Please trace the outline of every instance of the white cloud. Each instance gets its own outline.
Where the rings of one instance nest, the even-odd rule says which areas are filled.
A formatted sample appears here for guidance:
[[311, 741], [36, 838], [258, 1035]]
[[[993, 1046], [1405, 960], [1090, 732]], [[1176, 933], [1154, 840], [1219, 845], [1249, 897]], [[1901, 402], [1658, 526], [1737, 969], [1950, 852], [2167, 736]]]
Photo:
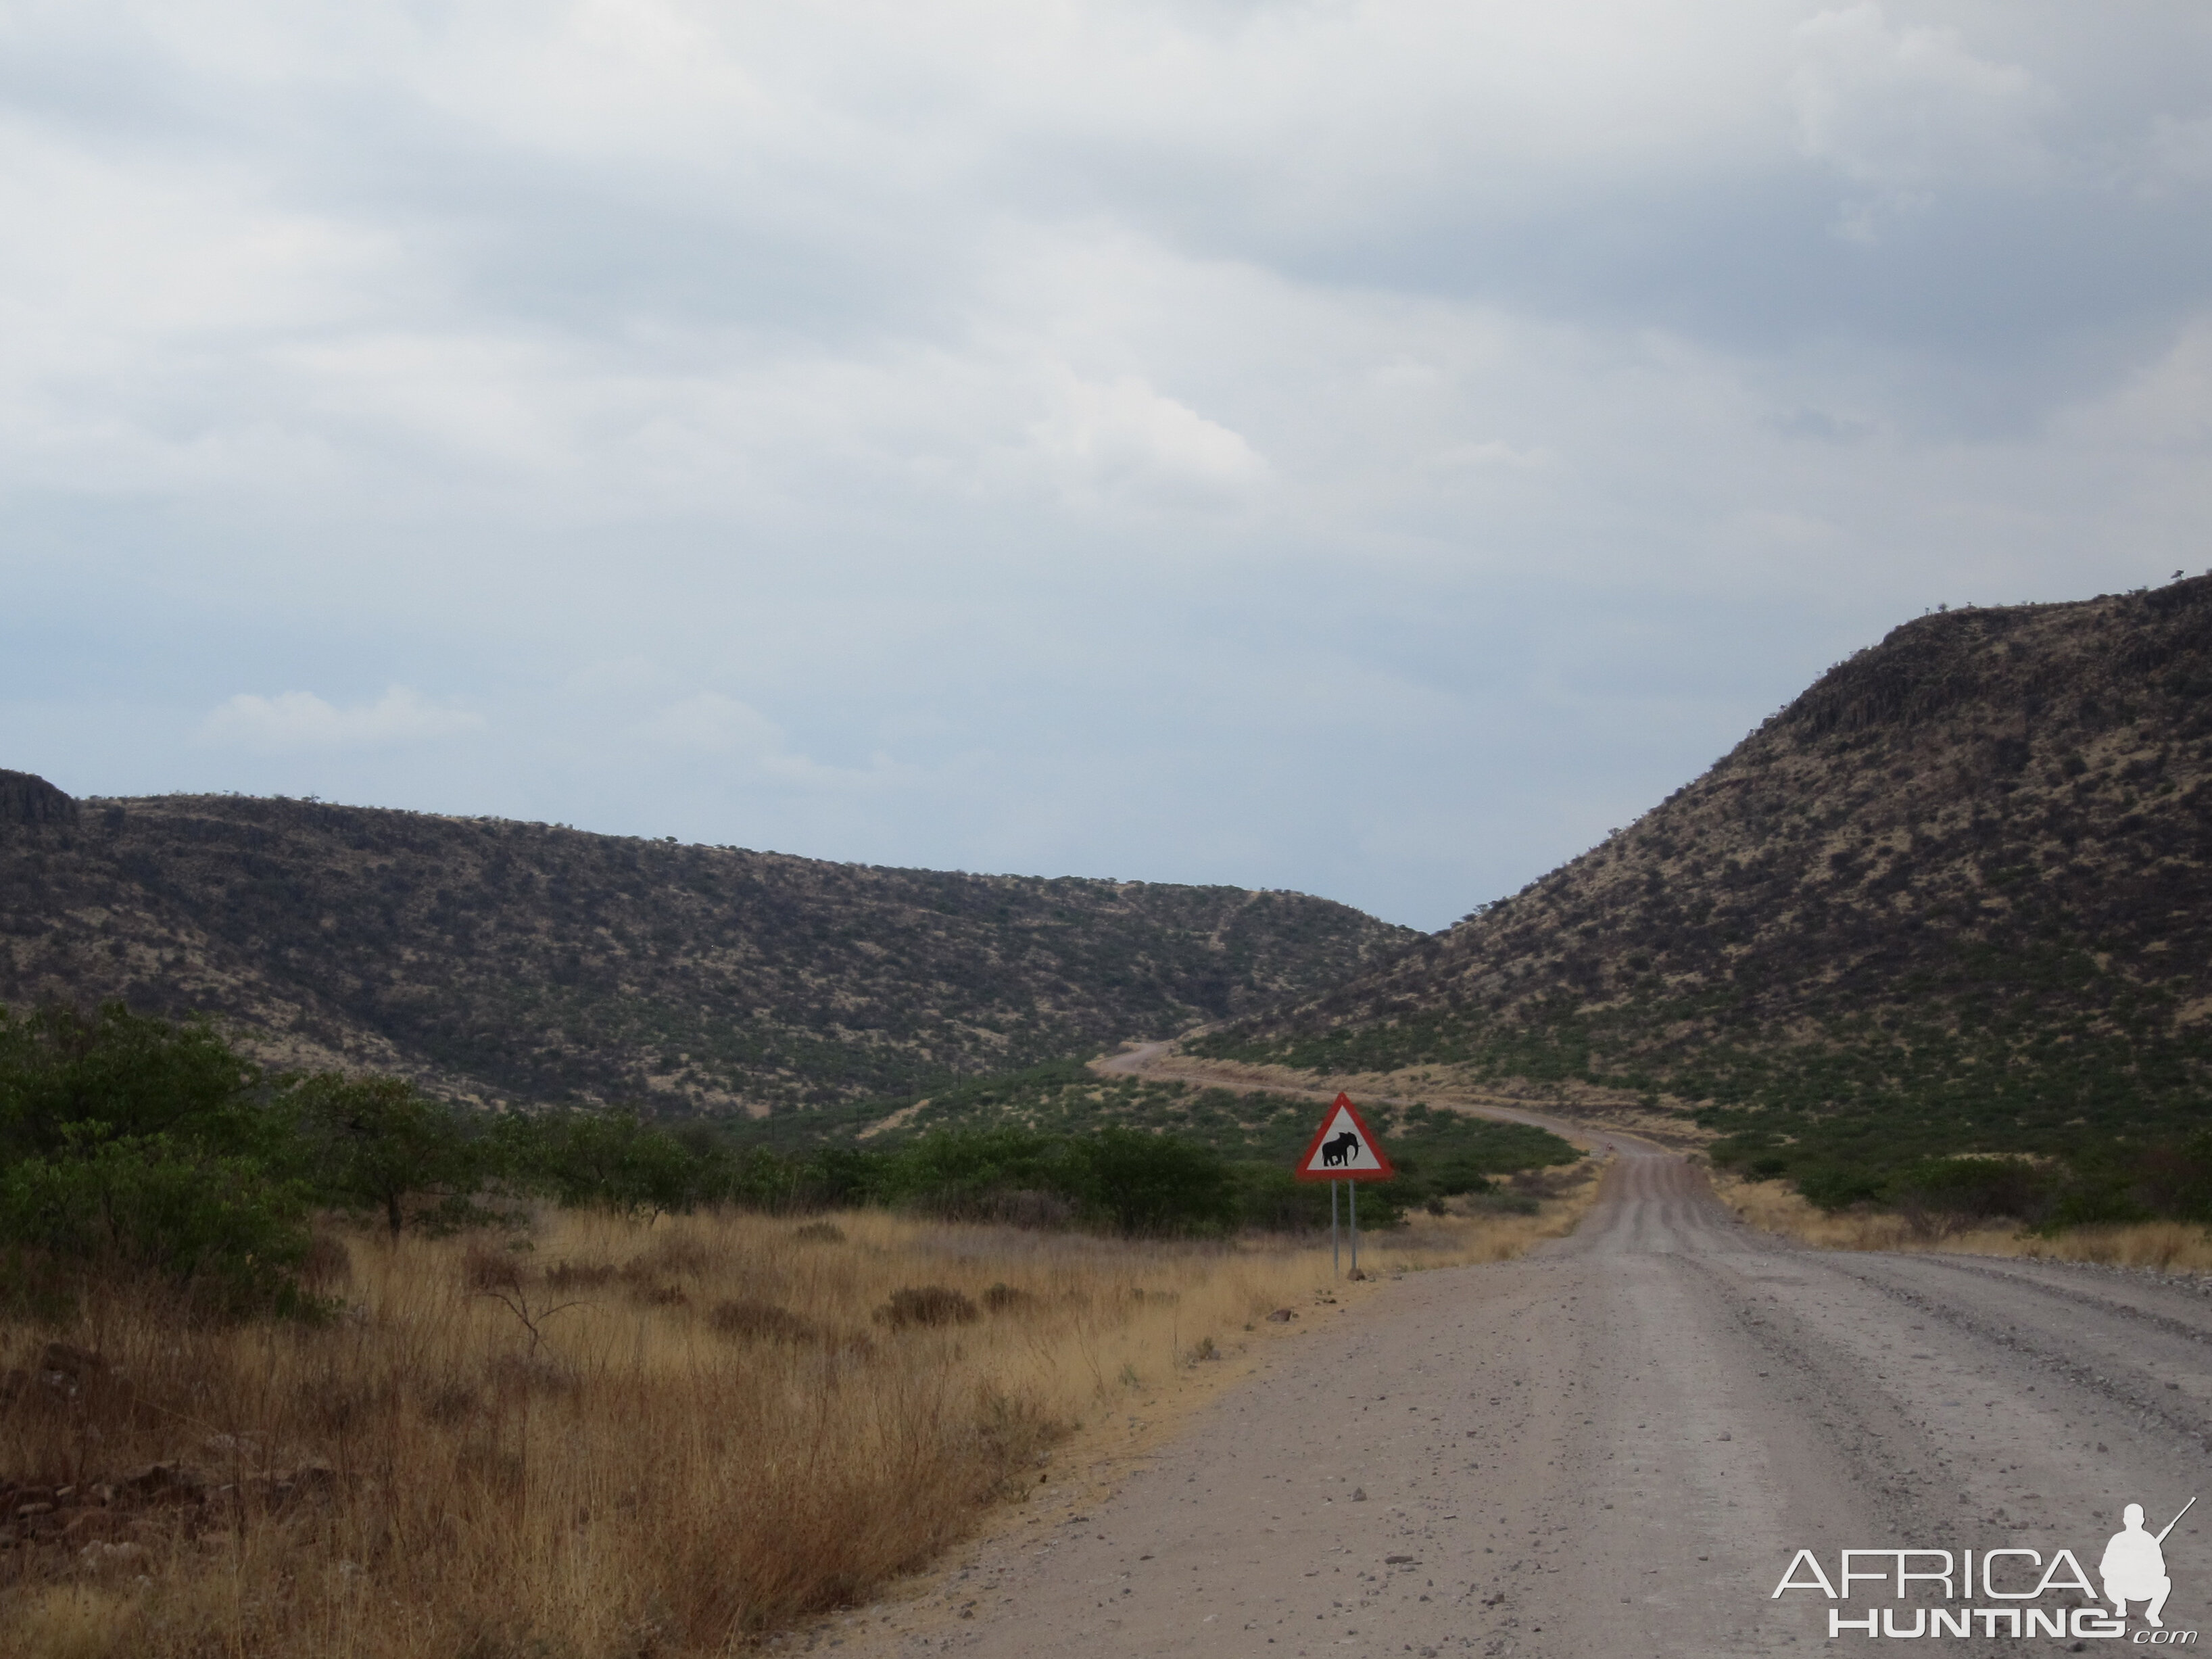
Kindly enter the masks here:
[[1976, 53], [1954, 27], [1891, 26], [1881, 5], [1865, 3], [1820, 13], [1797, 29], [1798, 63], [1787, 84], [1803, 151], [1851, 180], [1913, 198], [1936, 185], [1985, 181], [2027, 182], [2045, 170], [2049, 160], [2037, 128], [2057, 105], [2054, 94], [2023, 65], [1998, 62]]
[[1085, 380], [1065, 372], [1054, 376], [1051, 410], [1029, 428], [1030, 447], [1059, 477], [1070, 496], [1086, 501], [1103, 496], [1133, 495], [1188, 504], [1231, 500], [1267, 478], [1267, 464], [1242, 434], [1158, 392], [1140, 377], [1127, 374], [1103, 383]]
[[744, 703], [719, 693], [702, 692], [660, 708], [641, 723], [641, 734], [649, 742], [667, 749], [714, 754], [773, 755], [780, 749], [783, 735], [776, 725]]
[[879, 750], [866, 767], [843, 767], [822, 763], [792, 750], [783, 728], [746, 703], [718, 692], [700, 692], [657, 709], [638, 724], [635, 732], [646, 744], [678, 757], [714, 758], [735, 775], [755, 777], [775, 785], [802, 791], [878, 791], [891, 787], [910, 787], [921, 779], [920, 769], [903, 764]]
[[207, 716], [198, 734], [204, 742], [266, 752], [375, 749], [433, 742], [479, 732], [487, 726], [483, 715], [462, 708], [439, 705], [404, 685], [393, 685], [376, 702], [341, 708], [311, 693], [290, 690], [270, 697], [243, 693], [233, 696]]

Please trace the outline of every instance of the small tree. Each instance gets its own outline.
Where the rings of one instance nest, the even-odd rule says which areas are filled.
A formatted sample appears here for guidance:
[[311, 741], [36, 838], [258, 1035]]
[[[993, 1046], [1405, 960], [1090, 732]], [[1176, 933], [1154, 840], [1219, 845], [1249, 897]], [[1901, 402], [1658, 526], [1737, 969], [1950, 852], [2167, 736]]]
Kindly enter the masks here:
[[379, 1077], [349, 1079], [327, 1072], [302, 1079], [291, 1090], [314, 1161], [312, 1180], [327, 1200], [349, 1207], [381, 1211], [394, 1239], [403, 1231], [410, 1199], [443, 1199], [447, 1210], [464, 1206], [483, 1185], [487, 1164], [451, 1109], [398, 1079]]
[[636, 1218], [689, 1209], [708, 1196], [721, 1173], [715, 1162], [670, 1133], [645, 1123], [633, 1110], [619, 1109], [600, 1112], [572, 1112], [514, 1121], [504, 1128], [517, 1174], [552, 1194], [562, 1206], [603, 1207]]

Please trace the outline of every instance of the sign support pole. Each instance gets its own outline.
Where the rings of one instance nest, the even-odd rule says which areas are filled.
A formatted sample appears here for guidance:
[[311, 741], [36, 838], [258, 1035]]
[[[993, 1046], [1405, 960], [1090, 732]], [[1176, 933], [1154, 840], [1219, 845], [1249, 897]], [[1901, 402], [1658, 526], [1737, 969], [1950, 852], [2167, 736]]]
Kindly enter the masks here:
[[1351, 1188], [1349, 1204], [1352, 1270], [1356, 1277], [1358, 1271], [1358, 1240], [1357, 1219], [1357, 1198], [1358, 1182], [1348, 1183]]
[[1333, 1277], [1340, 1277], [1340, 1264], [1338, 1225], [1338, 1189], [1341, 1182], [1330, 1181], [1332, 1224], [1331, 1228]]

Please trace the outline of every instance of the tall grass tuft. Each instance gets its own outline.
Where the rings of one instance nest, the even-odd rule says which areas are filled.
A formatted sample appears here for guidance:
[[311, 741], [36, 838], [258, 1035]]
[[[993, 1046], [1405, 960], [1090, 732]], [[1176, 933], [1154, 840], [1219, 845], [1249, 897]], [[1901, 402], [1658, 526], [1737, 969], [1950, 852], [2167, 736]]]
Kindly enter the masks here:
[[[531, 1249], [485, 1235], [444, 1239], [359, 1232], [320, 1252], [336, 1310], [325, 1322], [215, 1322], [122, 1284], [87, 1284], [67, 1324], [0, 1323], [0, 1654], [53, 1659], [279, 1654], [306, 1659], [582, 1659], [717, 1654], [810, 1613], [860, 1600], [953, 1544], [988, 1506], [1033, 1486], [1059, 1436], [1328, 1284], [1328, 1250], [1306, 1239], [1156, 1244], [855, 1212], [805, 1226], [753, 1213], [702, 1215], [644, 1224], [584, 1212], [544, 1216]], [[1565, 1204], [1553, 1216], [1437, 1220], [1367, 1244], [1362, 1263], [1382, 1270], [1504, 1256], [1569, 1224]]]
[[1963, 1225], [1943, 1218], [1884, 1212], [1823, 1212], [1782, 1182], [1748, 1182], [1716, 1172], [1712, 1182], [1723, 1201], [1750, 1224], [1824, 1249], [1871, 1251], [1917, 1250], [2111, 1265], [2179, 1273], [2212, 1273], [2212, 1231], [2201, 1224], [2167, 1221], [2073, 1227], [2050, 1233], [2033, 1231], [2016, 1222]]

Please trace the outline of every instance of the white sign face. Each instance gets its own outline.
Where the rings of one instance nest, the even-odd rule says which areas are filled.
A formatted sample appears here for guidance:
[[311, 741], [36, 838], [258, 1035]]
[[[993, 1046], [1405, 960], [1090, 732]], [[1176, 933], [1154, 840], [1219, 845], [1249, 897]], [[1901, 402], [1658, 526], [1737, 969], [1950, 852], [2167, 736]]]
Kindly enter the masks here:
[[1377, 1156], [1347, 1108], [1339, 1105], [1334, 1109], [1309, 1160], [1301, 1167], [1303, 1172], [1324, 1176], [1341, 1176], [1358, 1171], [1382, 1171], [1387, 1167]]

